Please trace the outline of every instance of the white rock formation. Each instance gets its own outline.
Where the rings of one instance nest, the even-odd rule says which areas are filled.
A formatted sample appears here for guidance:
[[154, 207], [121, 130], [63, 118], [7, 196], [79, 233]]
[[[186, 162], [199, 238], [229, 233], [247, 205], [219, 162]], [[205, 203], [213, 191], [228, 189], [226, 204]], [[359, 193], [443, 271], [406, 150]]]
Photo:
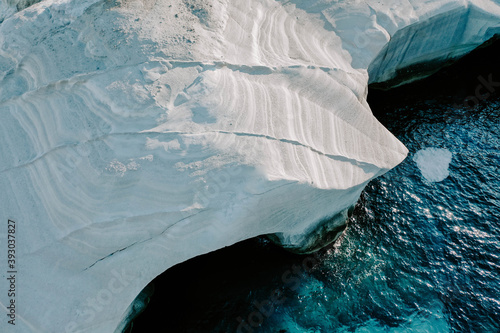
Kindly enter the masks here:
[[[273, 234], [284, 246], [304, 250], [312, 248], [315, 234], [337, 229], [367, 182], [391, 169], [405, 158], [407, 149], [374, 119], [366, 102], [369, 67], [373, 82], [390, 80], [405, 66], [451, 58], [466, 53], [499, 31], [500, 6], [497, 1], [416, 0], [366, 1], [177, 0], [173, 1], [136, 0], [59, 0], [31, 1], [0, 0], [0, 218], [0, 244], [6, 252], [7, 219], [16, 221], [16, 327], [0, 319], [0, 332], [113, 332], [125, 318], [130, 304], [145, 285], [167, 268], [193, 257], [261, 234]], [[10, 300], [4, 292], [0, 298], [2, 308], [8, 308]], [[2, 263], [1, 280], [6, 281], [6, 267]]]

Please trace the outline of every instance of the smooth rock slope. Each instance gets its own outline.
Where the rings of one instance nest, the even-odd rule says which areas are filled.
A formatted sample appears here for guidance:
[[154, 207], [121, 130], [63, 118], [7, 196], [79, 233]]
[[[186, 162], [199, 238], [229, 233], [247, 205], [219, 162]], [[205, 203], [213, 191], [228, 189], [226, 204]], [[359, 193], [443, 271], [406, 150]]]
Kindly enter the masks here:
[[[401, 71], [416, 64], [441, 63], [464, 54], [499, 32], [500, 5], [494, 0], [361, 1], [181, 0], [172, 1], [136, 0], [64, 0], [24, 1], [0, 1], [0, 199], [0, 245], [6, 249], [8, 219], [16, 221], [16, 326], [0, 320], [1, 332], [112, 332], [125, 323], [133, 300], [154, 277], [179, 262], [258, 235], [271, 234], [274, 240], [293, 250], [307, 252], [334, 238], [366, 183], [391, 169], [405, 158], [408, 150], [374, 118], [366, 101], [368, 81], [401, 83]], [[5, 311], [11, 300], [2, 292], [0, 302]], [[8, 277], [4, 259], [1, 274], [3, 282]]]

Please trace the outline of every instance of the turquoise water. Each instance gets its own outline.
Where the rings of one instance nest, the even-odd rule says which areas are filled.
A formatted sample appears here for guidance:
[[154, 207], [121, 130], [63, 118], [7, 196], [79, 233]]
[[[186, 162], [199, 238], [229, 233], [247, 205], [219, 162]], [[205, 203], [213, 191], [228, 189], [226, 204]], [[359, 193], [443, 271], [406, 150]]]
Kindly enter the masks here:
[[[315, 256], [305, 257], [287, 253], [262, 238], [252, 240], [194, 259], [170, 269], [154, 282], [156, 291], [148, 310], [135, 321], [132, 332], [159, 331], [150, 328], [160, 324], [164, 332], [264, 332], [268, 333], [379, 332], [500, 332], [500, 99], [493, 96], [471, 109], [461, 103], [477, 86], [475, 71], [470, 76], [456, 81], [468, 83], [451, 97], [443, 93], [450, 85], [436, 94], [411, 86], [380, 97], [372, 105], [380, 121], [409, 148], [409, 156], [401, 165], [369, 184], [362, 195], [343, 235], [338, 241]], [[443, 148], [452, 154], [447, 177], [440, 182], [432, 182], [423, 177], [413, 158], [416, 152], [426, 148]], [[453, 76], [446, 72], [444, 82]], [[433, 80], [438, 87], [441, 83], [438, 78]], [[412, 95], [412, 89], [423, 90]]]

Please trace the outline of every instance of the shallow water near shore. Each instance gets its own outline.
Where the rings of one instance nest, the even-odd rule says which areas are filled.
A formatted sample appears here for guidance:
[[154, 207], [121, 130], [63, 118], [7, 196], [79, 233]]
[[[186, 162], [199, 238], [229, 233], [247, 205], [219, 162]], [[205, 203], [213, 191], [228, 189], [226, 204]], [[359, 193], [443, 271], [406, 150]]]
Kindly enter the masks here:
[[[415, 92], [414, 98], [384, 94], [386, 101], [373, 101], [372, 107], [382, 123], [409, 148], [409, 156], [403, 163], [366, 187], [341, 239], [315, 256], [300, 256], [287, 253], [262, 238], [247, 241], [176, 266], [154, 281], [156, 292], [147, 311], [134, 322], [132, 332], [146, 332], [148, 328], [161, 322], [165, 332], [264, 332], [268, 333], [343, 332], [500, 332], [500, 98], [492, 96], [473, 108], [457, 103], [475, 91], [466, 85], [463, 92], [448, 97], [439, 92], [427, 96]], [[435, 158], [444, 153], [448, 163], [443, 163], [438, 178], [426, 177], [414, 158], [417, 152], [434, 147]], [[473, 88], [479, 69], [475, 68], [466, 80]]]

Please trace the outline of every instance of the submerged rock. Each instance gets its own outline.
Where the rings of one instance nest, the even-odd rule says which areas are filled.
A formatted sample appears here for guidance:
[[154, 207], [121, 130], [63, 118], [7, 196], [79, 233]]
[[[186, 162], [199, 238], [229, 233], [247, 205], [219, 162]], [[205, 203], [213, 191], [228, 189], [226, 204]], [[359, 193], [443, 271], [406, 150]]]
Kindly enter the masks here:
[[420, 171], [423, 177], [430, 182], [439, 182], [445, 180], [449, 175], [449, 166], [452, 160], [452, 154], [449, 150], [440, 148], [428, 148], [417, 151], [413, 157], [413, 159]]

